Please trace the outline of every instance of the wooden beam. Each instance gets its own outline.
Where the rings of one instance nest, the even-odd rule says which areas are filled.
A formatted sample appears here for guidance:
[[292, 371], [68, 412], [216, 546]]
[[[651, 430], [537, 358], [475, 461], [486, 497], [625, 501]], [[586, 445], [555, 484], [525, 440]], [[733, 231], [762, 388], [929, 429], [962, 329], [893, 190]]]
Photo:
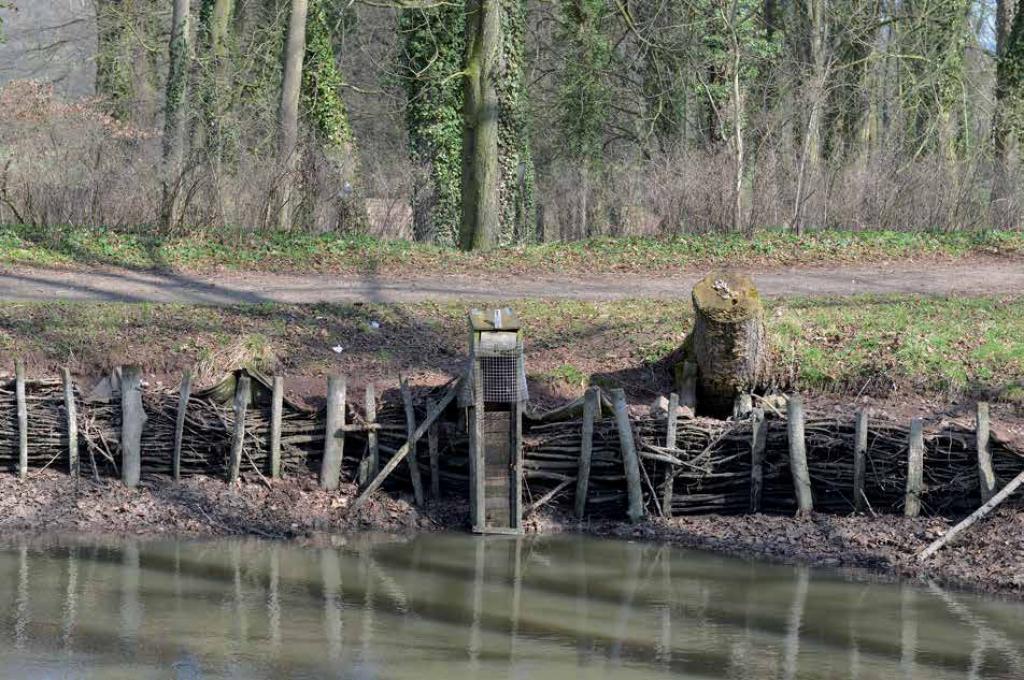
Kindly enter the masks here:
[[[389, 461], [351, 506], [349, 512], [354, 512], [364, 505], [372, 493], [378, 489], [399, 464], [405, 459], [410, 450], [409, 440], [394, 453]], [[458, 392], [460, 382], [456, 381], [449, 388], [440, 401], [431, 408], [422, 422], [420, 422], [415, 433], [420, 437], [425, 433], [430, 424], [435, 421], [452, 401]]]
[[[438, 501], [440, 497], [439, 443], [439, 431], [438, 424], [436, 421], [428, 427], [427, 434], [430, 474], [431, 498]], [[436, 400], [428, 400], [428, 411], [434, 406]]]
[[588, 387], [584, 397], [582, 430], [581, 431], [581, 449], [578, 464], [577, 484], [575, 492], [575, 502], [574, 507], [576, 519], [580, 520], [584, 517], [588, 491], [592, 452], [594, 424], [596, 415], [599, 408], [599, 387]]
[[192, 377], [191, 371], [186, 370], [183, 374], [181, 380], [173, 443], [172, 462], [172, 476], [175, 481], [179, 481], [181, 476], [180, 466], [184, 429], [186, 420], [188, 403], [191, 395]]
[[408, 438], [409, 438], [410, 453], [406, 459], [413, 488], [415, 501], [418, 506], [423, 506], [425, 502], [425, 496], [417, 456], [417, 447], [420, 436], [415, 435], [417, 431], [413, 398], [407, 381], [404, 377], [399, 385], [404, 405]]
[[248, 375], [240, 375], [237, 380], [233, 406], [235, 419], [230, 454], [228, 480], [231, 484], [239, 480], [241, 461], [244, 446], [245, 428], [245, 419], [250, 396], [251, 381]]
[[923, 468], [925, 447], [923, 436], [923, 419], [914, 417], [911, 422], [908, 445], [908, 459], [907, 478], [904, 509], [904, 514], [908, 517], [916, 517], [920, 514], [921, 506], [921, 496], [923, 492]]
[[627, 407], [624, 391], [620, 388], [612, 389], [613, 405], [619, 437], [627, 486], [628, 502], [628, 516], [631, 522], [637, 522], [645, 518], [645, 511], [640, 477], [639, 464], [635, 446], [635, 439]]
[[797, 499], [799, 515], [806, 515], [813, 512], [813, 500], [806, 454], [806, 447], [804, 427], [804, 411], [801, 395], [795, 394], [789, 398], [787, 409], [787, 427], [789, 446], [790, 467]]
[[141, 384], [141, 368], [137, 366], [123, 366], [121, 370], [120, 386], [122, 419], [121, 432], [122, 466], [122, 479], [125, 485], [131, 487], [137, 486], [141, 476], [141, 441], [143, 429], [147, 418], [143, 406]]
[[867, 445], [868, 439], [869, 415], [866, 409], [857, 410], [855, 426], [854, 449], [854, 477], [853, 484], [854, 508], [856, 512], [862, 511], [865, 500], [864, 492]]
[[70, 475], [76, 478], [79, 474], [79, 457], [78, 442], [77, 409], [75, 398], [73, 381], [69, 369], [65, 367], [61, 370], [66, 418], [66, 430], [68, 438], [68, 470]]
[[996, 480], [992, 465], [992, 460], [990, 448], [990, 419], [989, 404], [985, 402], [978, 402], [976, 406], [976, 442], [980, 492], [982, 504], [987, 503], [995, 494]]
[[[678, 424], [678, 416], [679, 396], [674, 392], [670, 394], [666, 422], [666, 428], [665, 447], [671, 449], [676, 448], [676, 436]], [[674, 490], [674, 478], [677, 470], [675, 465], [667, 465], [665, 471], [665, 478], [662, 501], [662, 515], [667, 518], [672, 518], [672, 506]]]
[[18, 472], [19, 478], [26, 479], [28, 471], [28, 432], [26, 386], [26, 372], [24, 359], [17, 359], [15, 363], [16, 392], [16, 411], [18, 426], [18, 449], [19, 453]]
[[759, 513], [761, 508], [763, 489], [763, 467], [766, 449], [767, 433], [767, 426], [763, 409], [756, 408], [751, 411], [751, 465], [750, 488], [750, 509], [752, 513]]
[[340, 476], [344, 453], [345, 433], [344, 434], [347, 382], [343, 376], [330, 376], [328, 380], [324, 447], [320, 477], [320, 484], [322, 488], [329, 491], [336, 490], [340, 483]]
[[270, 460], [270, 467], [269, 474], [272, 479], [278, 479], [281, 475], [281, 437], [283, 414], [284, 384], [283, 376], [275, 375], [272, 381], [272, 393], [269, 452]]

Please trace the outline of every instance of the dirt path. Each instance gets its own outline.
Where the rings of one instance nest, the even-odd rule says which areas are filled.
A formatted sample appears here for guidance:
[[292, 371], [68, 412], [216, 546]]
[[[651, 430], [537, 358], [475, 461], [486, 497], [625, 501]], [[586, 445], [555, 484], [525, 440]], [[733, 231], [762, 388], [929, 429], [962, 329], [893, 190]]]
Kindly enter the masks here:
[[[704, 272], [693, 270], [674, 275], [521, 276], [509, 277], [499, 275], [461, 276], [429, 275], [395, 279], [374, 276], [225, 273], [210, 275], [109, 269], [70, 271], [13, 267], [0, 270], [0, 301], [45, 301], [56, 300], [195, 303], [216, 305], [271, 302], [298, 303], [335, 302], [410, 302], [426, 300], [507, 300], [520, 298], [613, 299], [636, 297], [689, 298], [691, 286]], [[870, 293], [906, 293], [939, 295], [1024, 294], [1024, 260], [980, 259], [952, 263], [921, 263], [759, 270], [750, 271], [763, 294], [771, 297], [794, 296], [839, 296]]]

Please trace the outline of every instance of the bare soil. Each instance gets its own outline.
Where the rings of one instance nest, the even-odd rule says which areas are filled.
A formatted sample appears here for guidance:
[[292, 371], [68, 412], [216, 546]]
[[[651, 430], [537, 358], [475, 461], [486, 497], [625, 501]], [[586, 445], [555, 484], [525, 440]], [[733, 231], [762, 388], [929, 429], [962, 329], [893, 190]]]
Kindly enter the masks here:
[[[217, 305], [272, 302], [287, 303], [397, 302], [465, 299], [482, 301], [533, 298], [595, 300], [634, 298], [689, 299], [692, 284], [707, 272], [696, 269], [672, 275], [616, 274], [556, 276], [525, 273], [509, 276], [487, 273], [472, 276], [414, 273], [408, 276], [379, 275], [247, 273], [229, 272], [210, 275], [104, 268], [74, 270], [10, 267], [0, 269], [0, 299], [8, 301], [50, 301], [55, 300], [192, 303]], [[906, 293], [934, 295], [1014, 294], [1024, 292], [1024, 262], [1014, 258], [980, 257], [967, 260], [761, 269], [742, 267], [734, 268], [752, 275], [762, 295], [771, 297]]]

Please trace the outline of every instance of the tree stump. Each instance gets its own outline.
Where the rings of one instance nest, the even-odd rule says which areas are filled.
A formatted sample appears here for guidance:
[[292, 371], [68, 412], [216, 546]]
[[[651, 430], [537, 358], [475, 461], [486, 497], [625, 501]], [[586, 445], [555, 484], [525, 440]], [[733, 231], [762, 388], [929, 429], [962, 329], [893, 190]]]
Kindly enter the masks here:
[[769, 354], [763, 307], [758, 291], [748, 275], [712, 272], [697, 284], [692, 291], [695, 319], [693, 331], [687, 341], [685, 360], [695, 361], [698, 368], [698, 409], [710, 415], [725, 416], [731, 413], [737, 395], [754, 389], [763, 383], [769, 372]]

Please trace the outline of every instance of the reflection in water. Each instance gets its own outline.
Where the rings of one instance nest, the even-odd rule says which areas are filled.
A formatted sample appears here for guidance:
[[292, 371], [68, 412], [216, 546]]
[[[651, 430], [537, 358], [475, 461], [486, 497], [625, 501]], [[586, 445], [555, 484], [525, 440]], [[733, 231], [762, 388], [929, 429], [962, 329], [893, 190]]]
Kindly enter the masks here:
[[752, 563], [661, 546], [570, 537], [523, 538], [429, 535], [410, 539], [354, 537], [340, 547], [311, 549], [264, 541], [160, 542], [40, 540], [0, 547], [0, 573], [8, 606], [0, 608], [0, 677], [354, 678], [569, 677], [649, 678], [654, 677], [919, 679], [1024, 677], [1024, 605], [929, 588], [851, 581], [833, 572]]

